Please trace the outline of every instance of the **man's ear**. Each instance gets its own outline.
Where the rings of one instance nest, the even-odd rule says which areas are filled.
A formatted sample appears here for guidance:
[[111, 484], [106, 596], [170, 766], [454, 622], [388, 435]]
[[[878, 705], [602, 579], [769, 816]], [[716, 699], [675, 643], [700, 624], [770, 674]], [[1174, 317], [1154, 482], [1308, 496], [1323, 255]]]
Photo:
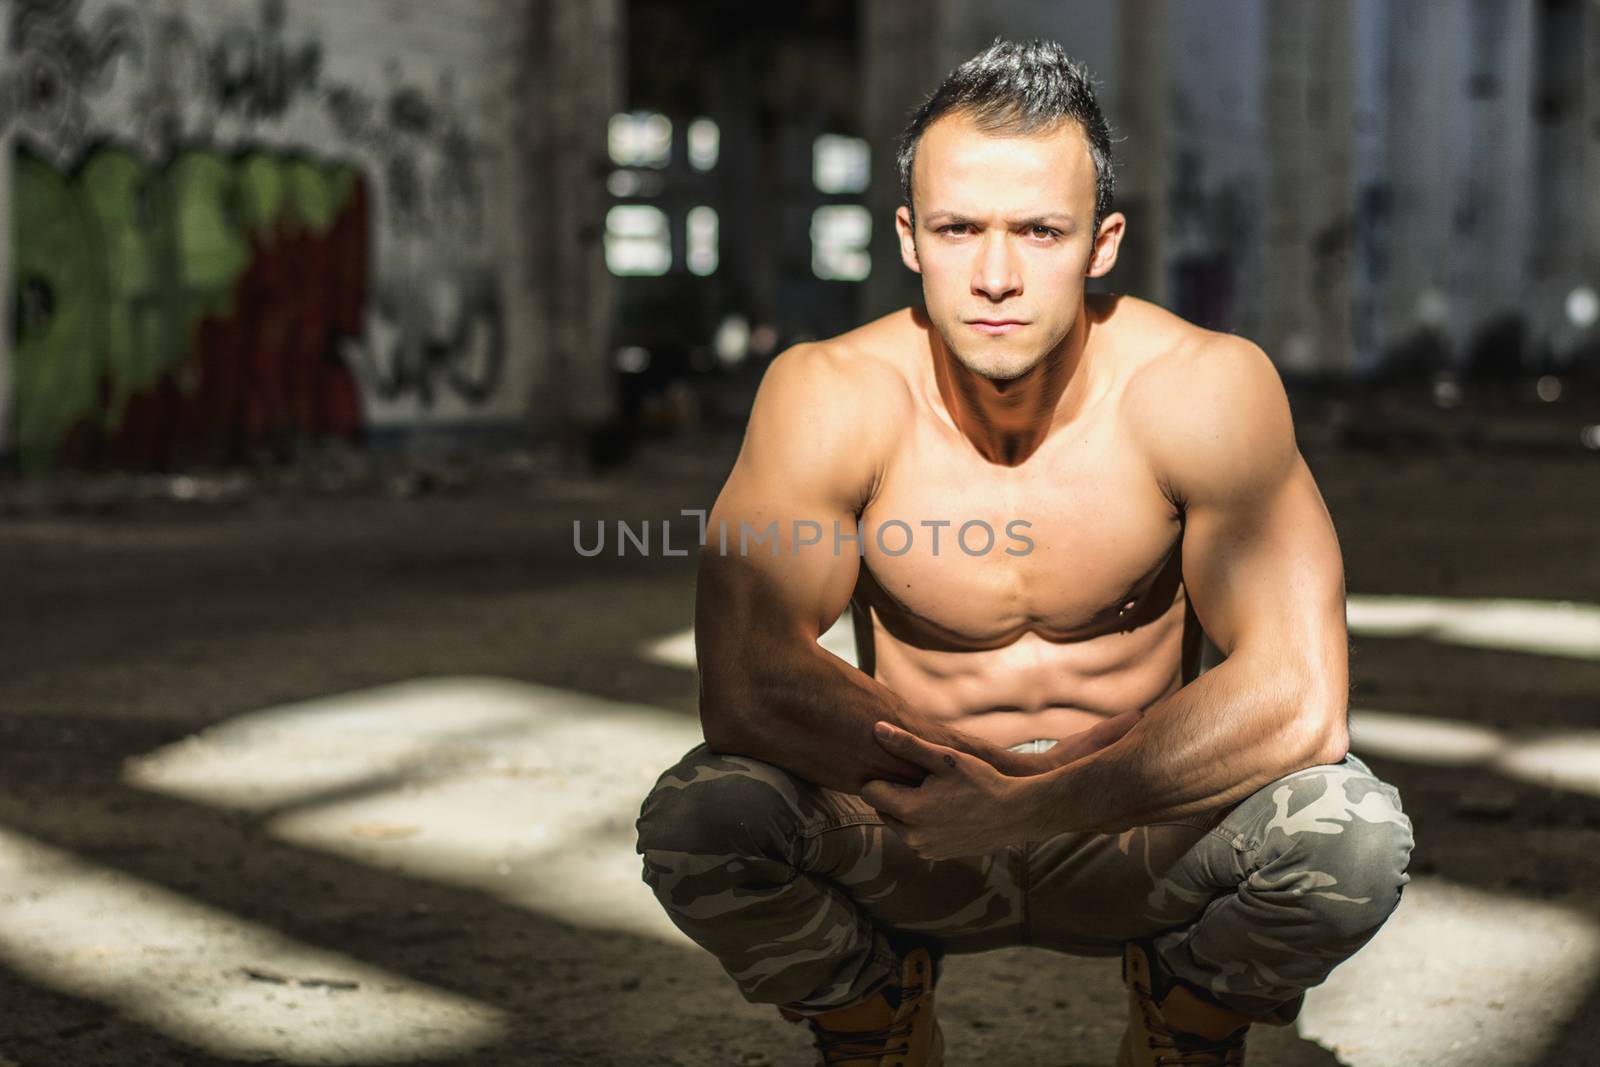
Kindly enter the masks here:
[[1094, 244], [1086, 273], [1088, 277], [1099, 277], [1108, 273], [1115, 264], [1122, 239], [1125, 234], [1126, 218], [1121, 212], [1113, 212], [1102, 221]]
[[912, 271], [920, 274], [921, 270], [914, 238], [914, 228], [909, 208], [905, 204], [896, 209], [895, 220], [903, 263]]

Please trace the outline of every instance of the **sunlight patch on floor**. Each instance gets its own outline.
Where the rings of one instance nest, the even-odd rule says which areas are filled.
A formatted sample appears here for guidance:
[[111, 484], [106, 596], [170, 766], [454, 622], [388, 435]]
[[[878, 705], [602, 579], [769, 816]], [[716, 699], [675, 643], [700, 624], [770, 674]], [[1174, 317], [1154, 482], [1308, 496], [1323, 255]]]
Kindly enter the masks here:
[[40, 985], [107, 1004], [129, 1018], [194, 1047], [231, 1058], [303, 1064], [394, 1063], [458, 1055], [498, 1039], [507, 1027], [504, 1012], [473, 1000], [361, 962], [339, 953], [302, 944], [270, 929], [198, 903], [149, 882], [92, 863], [10, 830], [0, 830], [0, 949], [7, 966]]
[[701, 740], [697, 722], [660, 709], [498, 678], [440, 676], [244, 715], [129, 763], [126, 780], [142, 788], [210, 806], [250, 809], [263, 817], [272, 836], [386, 870], [479, 890], [509, 903], [577, 923], [591, 923], [601, 914], [608, 926], [657, 936], [676, 933], [641, 880], [642, 862], [633, 850], [639, 805], [659, 774]]
[[1600, 660], [1600, 604], [1522, 599], [1467, 599], [1352, 595], [1347, 599], [1348, 628], [1353, 635], [1379, 637], [1417, 637], [1470, 647]]
[[1600, 730], [1496, 729], [1471, 723], [1357, 707], [1350, 715], [1351, 744], [1358, 754], [1381, 756], [1418, 764], [1481, 767], [1504, 777], [1533, 784], [1600, 796]]
[[1429, 716], [1406, 714], [1366, 708], [1351, 708], [1350, 713], [1351, 745], [1360, 754], [1370, 754], [1434, 766], [1462, 766], [1486, 763], [1501, 755], [1512, 743], [1504, 732], [1490, 727]]
[[448, 772], [453, 758], [474, 759], [484, 746], [503, 736], [525, 735], [540, 724], [521, 683], [506, 680], [433, 678], [318, 698], [236, 717], [155, 752], [128, 762], [125, 778], [130, 784], [165, 794], [227, 808], [266, 811], [355, 790], [368, 790]]
[[1580, 1014], [1600, 970], [1600, 927], [1588, 909], [1465, 887], [1432, 877], [1412, 877], [1399, 907], [1370, 944], [1338, 967], [1324, 984], [1309, 991], [1297, 1026], [1301, 1034], [1336, 1052], [1344, 1062], [1361, 1067], [1403, 1067], [1440, 1063], [1492, 1067], [1542, 1064], [1544, 1043]]

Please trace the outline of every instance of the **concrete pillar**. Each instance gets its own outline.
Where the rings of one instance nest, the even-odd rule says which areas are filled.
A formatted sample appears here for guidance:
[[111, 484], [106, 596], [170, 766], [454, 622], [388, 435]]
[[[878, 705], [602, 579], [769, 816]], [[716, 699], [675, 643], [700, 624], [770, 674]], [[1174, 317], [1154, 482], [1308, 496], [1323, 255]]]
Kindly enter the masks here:
[[761, 71], [756, 69], [751, 43], [741, 40], [709, 74], [712, 80], [709, 116], [719, 128], [719, 156], [711, 177], [715, 183], [720, 234], [717, 279], [729, 290], [732, 306], [748, 317], [750, 326], [776, 319], [778, 249], [763, 234], [775, 224], [766, 207], [777, 199], [769, 188], [771, 175], [752, 100], [757, 99]]
[[1461, 177], [1462, 254], [1457, 261], [1464, 276], [1462, 285], [1472, 326], [1507, 313], [1525, 314], [1525, 258], [1529, 229], [1529, 198], [1516, 192], [1529, 188], [1531, 146], [1529, 115], [1532, 20], [1530, 8], [1519, 0], [1474, 0], [1471, 11], [1470, 54], [1466, 91], [1469, 127], [1468, 153]]
[[1536, 236], [1528, 248], [1530, 304], [1536, 308], [1541, 332], [1560, 359], [1594, 333], [1568, 317], [1568, 296], [1581, 284], [1600, 290], [1600, 209], [1593, 191], [1600, 182], [1600, 0], [1544, 0], [1538, 5], [1533, 95], [1535, 120], [1532, 222]]
[[1166, 58], [1168, 30], [1165, 0], [1129, 0], [1120, 6], [1117, 34], [1117, 75], [1114, 92], [1118, 142], [1113, 148], [1118, 164], [1117, 209], [1128, 215], [1128, 231], [1120, 249], [1113, 290], [1125, 292], [1166, 305], [1170, 298], [1165, 259], [1165, 237], [1167, 229], [1166, 193], [1168, 184], [1166, 132], [1168, 79]]
[[1366, 374], [1381, 363], [1383, 319], [1389, 274], [1388, 203], [1390, 183], [1387, 136], [1389, 118], [1387, 53], [1389, 25], [1388, 0], [1356, 0], [1353, 11], [1353, 65], [1351, 87], [1354, 207], [1352, 263], [1352, 369]]
[[1337, 377], [1348, 373], [1352, 363], [1353, 327], [1353, 214], [1355, 209], [1352, 92], [1354, 14], [1351, 0], [1327, 0], [1311, 7], [1311, 33], [1307, 51], [1318, 60], [1308, 64], [1307, 95], [1307, 125], [1315, 160], [1316, 191], [1311, 216], [1313, 242], [1311, 274], [1314, 336], [1319, 372]]
[[1458, 131], [1452, 127], [1454, 104], [1460, 92], [1460, 69], [1455, 54], [1462, 31], [1456, 21], [1462, 12], [1449, 0], [1409, 0], [1391, 5], [1386, 60], [1389, 111], [1388, 154], [1390, 165], [1388, 288], [1380, 340], [1386, 349], [1407, 342], [1421, 325], [1437, 329], [1448, 341], [1460, 342], [1454, 331], [1450, 282], [1446, 269], [1452, 245], [1450, 210], [1453, 162], [1450, 146]]
[[1267, 271], [1263, 280], [1267, 290], [1266, 349], [1285, 369], [1304, 373], [1316, 363], [1313, 337], [1310, 251], [1312, 220], [1306, 183], [1315, 180], [1307, 127], [1307, 83], [1313, 75], [1306, 70], [1311, 14], [1302, 5], [1267, 1], [1265, 106], [1268, 177], [1266, 205]]
[[895, 160], [900, 135], [914, 110], [936, 87], [949, 70], [977, 50], [960, 32], [967, 21], [955, 0], [865, 0], [861, 21], [862, 127], [872, 149], [871, 180], [866, 200], [871, 217], [871, 272], [862, 289], [862, 317], [873, 318], [903, 306], [922, 303], [920, 277], [902, 266], [893, 216], [902, 202]]
[[[1585, 6], [1584, 45], [1584, 113], [1583, 128], [1587, 134], [1582, 150], [1585, 178], [1584, 188], [1591, 194], [1586, 198], [1586, 217], [1581, 221], [1584, 241], [1581, 257], [1581, 277], [1590, 287], [1600, 289], [1600, 197], [1593, 194], [1600, 185], [1600, 0], [1588, 0]], [[1592, 344], [1600, 331], [1592, 324], [1587, 330], [1587, 337]]]
[[[1584, 186], [1589, 192], [1586, 202], [1586, 213], [1581, 221], [1583, 244], [1580, 254], [1580, 282], [1592, 294], [1600, 293], [1600, 197], [1593, 193], [1600, 184], [1600, 0], [1589, 0], [1585, 6], [1584, 101], [1583, 127], [1587, 135], [1582, 147], [1584, 166]], [[1588, 361], [1587, 372], [1592, 378], [1600, 373], [1600, 323], [1594, 322], [1592, 313], [1587, 324], [1575, 322], [1564, 312], [1560, 319], [1572, 333], [1572, 358]]]
[[[13, 339], [15, 332], [12, 316], [15, 304], [11, 271], [14, 238], [11, 193], [13, 169], [13, 138], [12, 129], [14, 90], [4, 72], [0, 72], [0, 457], [8, 456], [14, 447], [11, 437], [11, 428], [14, 424], [14, 366]], [[0, 55], [8, 54], [10, 26], [10, 18], [0, 18]]]
[[527, 231], [523, 236], [547, 314], [548, 350], [540, 390], [528, 407], [535, 430], [557, 426], [562, 439], [575, 446], [587, 429], [614, 413], [610, 326], [615, 296], [613, 280], [605, 264], [603, 244], [607, 198], [606, 177], [610, 170], [607, 136], [609, 118], [622, 106], [626, 47], [622, 0], [588, 0], [584, 3], [542, 0], [533, 6], [535, 51], [545, 76], [530, 79], [527, 113]]
[[1298, 373], [1344, 374], [1350, 366], [1352, 338], [1353, 145], [1351, 135], [1352, 8], [1349, 0], [1329, 0], [1313, 5], [1267, 0], [1265, 107], [1268, 166], [1266, 284], [1268, 291], [1265, 345], [1283, 368]]

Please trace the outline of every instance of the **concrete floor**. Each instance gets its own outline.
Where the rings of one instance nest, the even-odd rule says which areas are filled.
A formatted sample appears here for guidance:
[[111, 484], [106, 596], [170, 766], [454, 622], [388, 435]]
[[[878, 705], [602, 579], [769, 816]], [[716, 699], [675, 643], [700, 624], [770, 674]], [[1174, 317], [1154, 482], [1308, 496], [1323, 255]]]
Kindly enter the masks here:
[[[669, 925], [640, 881], [631, 820], [654, 775], [697, 740], [693, 673], [680, 665], [693, 594], [692, 558], [577, 558], [569, 521], [662, 519], [709, 504], [732, 456], [727, 441], [655, 453], [625, 476], [570, 481], [538, 473], [460, 481], [450, 493], [324, 495], [288, 490], [235, 492], [227, 503], [103, 500], [91, 511], [13, 506], [0, 529], [0, 1066], [247, 1063], [688, 1064], [798, 1065], [809, 1062], [805, 1033], [739, 998], [716, 964]], [[1400, 788], [1420, 839], [1404, 903], [1378, 937], [1311, 996], [1297, 1028], [1258, 1032], [1253, 1064], [1507, 1067], [1600, 1062], [1600, 628], [1600, 527], [1595, 461], [1451, 453], [1411, 459], [1308, 450], [1341, 534], [1352, 594], [1357, 751]], [[939, 996], [953, 1063], [1109, 1064], [1125, 1017], [1115, 963], [1019, 949], [951, 959]]]

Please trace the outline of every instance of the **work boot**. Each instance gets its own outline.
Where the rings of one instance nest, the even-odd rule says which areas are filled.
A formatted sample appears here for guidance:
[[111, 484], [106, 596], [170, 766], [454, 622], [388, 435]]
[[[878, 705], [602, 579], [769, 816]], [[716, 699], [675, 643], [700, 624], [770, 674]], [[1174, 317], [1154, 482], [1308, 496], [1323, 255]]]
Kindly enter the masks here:
[[943, 1063], [943, 1037], [934, 1014], [933, 967], [927, 948], [918, 948], [908, 953], [901, 962], [900, 971], [859, 1004], [821, 1014], [803, 1015], [781, 1006], [778, 1011], [791, 1022], [806, 1021], [812, 1030], [818, 1055], [817, 1067], [940, 1067]]
[[1245, 1039], [1252, 1017], [1213, 1002], [1180, 981], [1166, 976], [1157, 969], [1155, 954], [1149, 942], [1127, 942], [1123, 959], [1123, 980], [1129, 991], [1130, 1019], [1120, 1049], [1116, 1067], [1242, 1067], [1245, 1061]]

